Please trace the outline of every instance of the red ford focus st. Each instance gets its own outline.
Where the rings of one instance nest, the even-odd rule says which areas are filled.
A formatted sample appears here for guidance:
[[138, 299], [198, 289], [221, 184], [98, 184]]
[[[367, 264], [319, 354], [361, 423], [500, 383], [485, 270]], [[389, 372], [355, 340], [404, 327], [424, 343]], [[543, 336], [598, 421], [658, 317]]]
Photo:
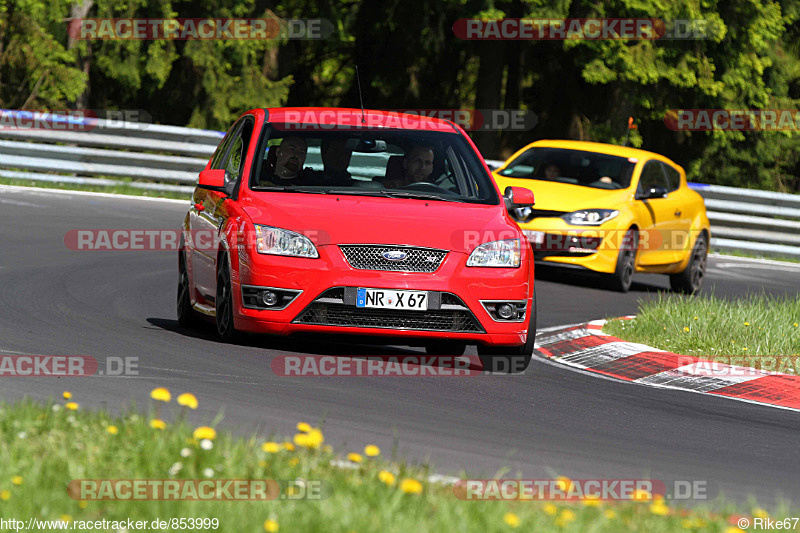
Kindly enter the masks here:
[[526, 239], [508, 209], [533, 205], [533, 193], [510, 186], [502, 197], [474, 144], [460, 127], [448, 121], [388, 112], [313, 108], [280, 108], [248, 110], [229, 130], [201, 175], [185, 220], [179, 260], [178, 317], [182, 326], [195, 325], [202, 316], [214, 318], [219, 336], [228, 341], [239, 331], [285, 335], [314, 332], [390, 338], [394, 344], [424, 346], [429, 354], [461, 355], [469, 344], [476, 345], [485, 369], [520, 371], [528, 365], [533, 349], [536, 319], [532, 254]]

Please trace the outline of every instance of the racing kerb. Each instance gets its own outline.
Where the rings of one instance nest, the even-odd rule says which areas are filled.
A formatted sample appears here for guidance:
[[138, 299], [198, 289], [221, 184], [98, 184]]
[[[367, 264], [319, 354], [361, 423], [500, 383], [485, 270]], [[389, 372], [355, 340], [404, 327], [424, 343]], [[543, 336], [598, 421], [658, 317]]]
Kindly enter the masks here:
[[588, 372], [643, 385], [708, 394], [785, 409], [800, 411], [800, 376], [760, 370], [717, 362], [699, 357], [676, 354], [644, 345], [625, 341], [602, 332], [605, 320], [597, 320], [585, 324], [558, 328], [541, 333], [536, 340], [536, 353], [541, 357]]

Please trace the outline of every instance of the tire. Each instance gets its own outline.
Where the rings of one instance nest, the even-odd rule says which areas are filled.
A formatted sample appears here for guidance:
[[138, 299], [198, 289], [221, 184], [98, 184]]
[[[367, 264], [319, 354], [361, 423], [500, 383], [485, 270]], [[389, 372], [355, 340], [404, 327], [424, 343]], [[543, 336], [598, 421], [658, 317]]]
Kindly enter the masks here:
[[215, 303], [216, 313], [215, 319], [217, 328], [217, 332], [221, 340], [228, 342], [235, 340], [238, 336], [234, 326], [233, 313], [233, 302], [230, 273], [228, 266], [226, 254], [220, 254], [217, 269], [217, 282]]
[[536, 299], [534, 294], [529, 321], [527, 340], [525, 344], [517, 346], [492, 346], [478, 345], [478, 354], [485, 371], [503, 373], [517, 373], [524, 372], [528, 367], [532, 358], [534, 347], [536, 332]]
[[636, 256], [638, 248], [638, 233], [634, 228], [630, 228], [625, 234], [620, 249], [614, 274], [611, 274], [607, 279], [609, 288], [616, 291], [624, 293], [628, 292], [632, 283], [632, 277], [635, 272]]
[[462, 356], [466, 350], [467, 344], [463, 342], [451, 340], [439, 340], [437, 341], [433, 341], [425, 345], [426, 352], [428, 355], [439, 356]]
[[179, 326], [189, 328], [197, 325], [199, 321], [199, 317], [197, 313], [193, 308], [191, 304], [188, 271], [186, 267], [186, 259], [185, 250], [181, 249], [179, 253], [179, 276], [177, 296], [177, 318]]
[[708, 248], [708, 240], [704, 232], [697, 237], [691, 256], [685, 270], [678, 274], [669, 275], [670, 285], [673, 291], [691, 295], [696, 293], [702, 286], [705, 276], [707, 262]]

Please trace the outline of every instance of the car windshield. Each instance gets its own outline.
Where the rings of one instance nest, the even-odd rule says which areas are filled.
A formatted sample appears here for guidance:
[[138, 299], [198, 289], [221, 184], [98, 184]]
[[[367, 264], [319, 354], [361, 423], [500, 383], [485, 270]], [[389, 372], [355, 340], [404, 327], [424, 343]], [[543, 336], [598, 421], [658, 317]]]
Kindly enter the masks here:
[[502, 176], [525, 179], [543, 180], [603, 189], [623, 189], [629, 186], [636, 160], [593, 152], [542, 147], [535, 147], [528, 150], [510, 162], [507, 167], [497, 172]]
[[267, 130], [256, 153], [250, 187], [252, 191], [269, 191], [343, 194], [414, 198], [441, 201], [498, 204], [499, 198], [490, 175], [471, 146], [457, 133], [391, 129], [333, 130], [332, 126], [299, 124], [273, 124], [266, 125]]

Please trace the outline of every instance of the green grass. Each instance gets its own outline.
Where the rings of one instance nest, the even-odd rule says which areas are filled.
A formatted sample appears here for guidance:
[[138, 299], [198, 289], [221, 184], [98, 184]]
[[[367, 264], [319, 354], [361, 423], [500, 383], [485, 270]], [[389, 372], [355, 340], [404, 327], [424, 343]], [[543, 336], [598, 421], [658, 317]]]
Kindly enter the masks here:
[[[765, 369], [793, 373], [800, 351], [800, 296], [773, 297], [762, 294], [753, 294], [729, 302], [710, 295], [689, 298], [674, 294], [660, 293], [656, 299], [640, 302], [638, 315], [632, 320], [612, 320], [604, 326], [603, 331], [627, 341], [640, 343], [679, 354], [698, 356], [745, 366], [761, 366]], [[775, 359], [783, 356], [788, 359]]]
[[92, 185], [86, 185], [58, 182], [47, 182], [35, 180], [25, 180], [5, 178], [0, 177], [0, 184], [35, 188], [97, 192], [159, 198], [184, 199], [188, 200], [191, 196], [190, 194], [170, 191], [159, 191], [140, 189], [126, 184], [131, 182], [129, 180], [114, 178], [120, 182], [112, 186]]
[[[150, 428], [149, 418], [133, 410], [116, 418], [103, 411], [69, 410], [60, 404], [43, 405], [29, 401], [0, 405], [0, 515], [4, 518], [58, 520], [146, 520], [180, 518], [217, 518], [220, 532], [264, 532], [266, 520], [273, 520], [281, 531], [400, 531], [510, 531], [515, 517], [520, 531], [618, 532], [626, 529], [653, 532], [678, 531], [726, 531], [731, 516], [761, 512], [753, 504], [737, 507], [721, 503], [714, 511], [704, 508], [688, 510], [647, 502], [616, 502], [589, 506], [576, 503], [531, 501], [466, 501], [456, 498], [451, 486], [426, 482], [427, 469], [366, 457], [352, 469], [331, 465], [331, 460], [338, 457], [327, 445], [268, 453], [262, 449], [263, 439], [235, 437], [223, 431], [217, 435], [212, 449], [203, 449], [193, 437], [193, 428], [179, 421], [182, 416], [163, 416], [169, 425], [163, 430]], [[322, 480], [327, 497], [319, 500], [248, 502], [224, 501], [198, 502], [179, 501], [79, 501], [69, 498], [65, 488], [72, 479], [205, 479], [209, 475], [219, 479]], [[421, 493], [406, 493], [398, 487], [403, 478], [421, 480]], [[381, 470], [395, 472], [396, 481], [389, 485], [378, 478]], [[779, 508], [775, 517], [792, 516], [786, 507]], [[363, 453], [363, 442], [358, 449], [341, 451]], [[117, 428], [116, 435], [107, 431], [111, 424]]]
[[723, 249], [714, 249], [712, 246], [711, 252], [716, 254], [747, 258], [762, 259], [795, 263], [800, 263], [800, 258], [778, 255], [764, 254], [753, 252]]

